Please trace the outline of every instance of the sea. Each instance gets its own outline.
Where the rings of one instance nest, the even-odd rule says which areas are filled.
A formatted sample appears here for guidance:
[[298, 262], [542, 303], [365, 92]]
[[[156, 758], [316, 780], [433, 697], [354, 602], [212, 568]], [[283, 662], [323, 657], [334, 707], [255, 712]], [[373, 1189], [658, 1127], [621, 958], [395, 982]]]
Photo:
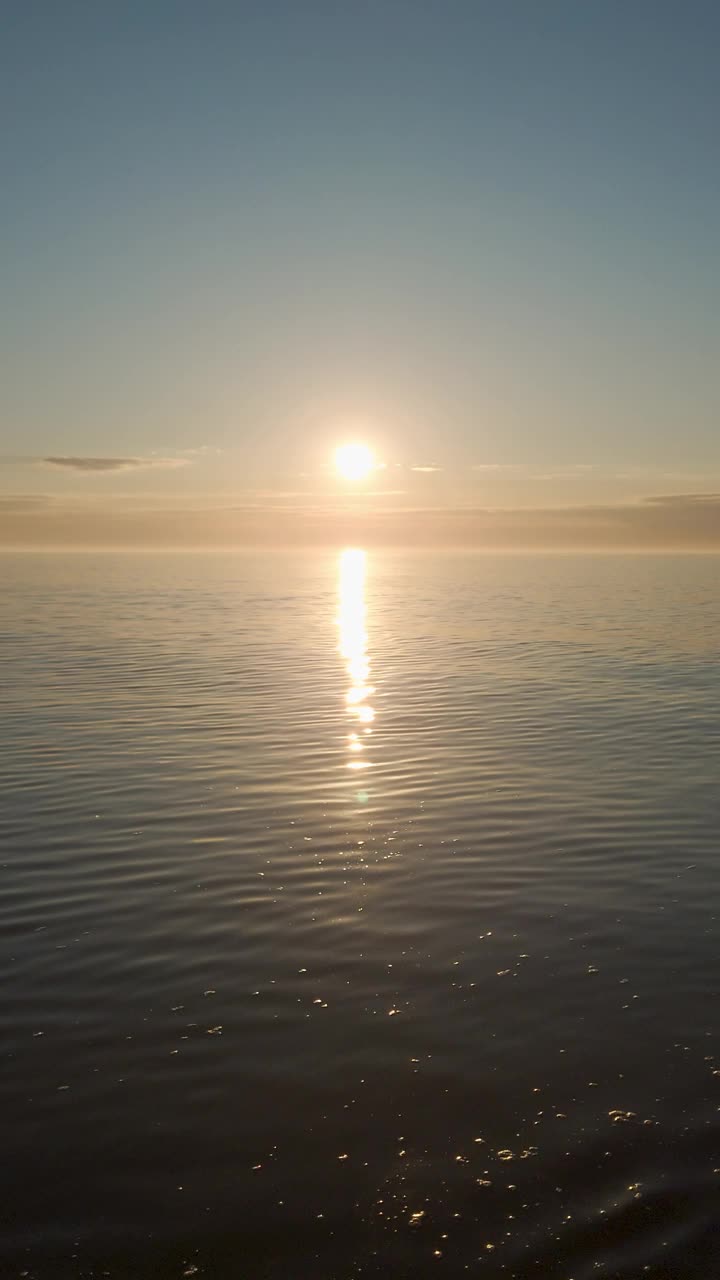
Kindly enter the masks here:
[[473, 1276], [547, 1280], [711, 1280], [720, 1272], [720, 558], [712, 555], [504, 554], [340, 548], [299, 551], [192, 553], [5, 553], [0, 558], [0, 1276], [36, 1280], [346, 1280]]

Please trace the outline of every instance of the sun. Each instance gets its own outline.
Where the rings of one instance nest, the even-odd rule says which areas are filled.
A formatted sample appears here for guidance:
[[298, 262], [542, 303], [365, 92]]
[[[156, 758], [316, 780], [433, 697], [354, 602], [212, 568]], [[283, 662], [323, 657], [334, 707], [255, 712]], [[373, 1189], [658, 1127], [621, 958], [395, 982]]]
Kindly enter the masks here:
[[348, 443], [337, 448], [335, 452], [335, 466], [338, 472], [347, 481], [357, 481], [365, 479], [375, 467], [375, 461], [373, 452], [367, 445], [360, 443]]

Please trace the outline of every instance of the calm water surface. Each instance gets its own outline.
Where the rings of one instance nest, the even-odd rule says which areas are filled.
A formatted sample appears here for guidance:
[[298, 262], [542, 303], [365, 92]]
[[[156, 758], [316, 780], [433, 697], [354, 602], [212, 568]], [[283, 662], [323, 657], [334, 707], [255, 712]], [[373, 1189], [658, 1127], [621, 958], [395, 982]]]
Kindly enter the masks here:
[[230, 1280], [352, 1280], [356, 1277], [709, 1277], [720, 1274], [720, 1045], [718, 1036], [720, 860], [720, 559], [713, 557], [534, 557], [320, 552], [315, 554], [3, 556], [0, 640], [3, 722], [0, 780], [1, 1276], [61, 1280], [67, 1277], [217, 1277]]

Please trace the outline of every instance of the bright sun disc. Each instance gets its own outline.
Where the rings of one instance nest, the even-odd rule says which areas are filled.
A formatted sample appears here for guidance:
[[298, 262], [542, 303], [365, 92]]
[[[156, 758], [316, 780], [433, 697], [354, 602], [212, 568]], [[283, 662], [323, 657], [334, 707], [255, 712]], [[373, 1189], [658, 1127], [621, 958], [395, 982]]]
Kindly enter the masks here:
[[338, 472], [344, 479], [352, 481], [365, 479], [374, 467], [374, 457], [370, 448], [364, 444], [353, 443], [340, 446], [335, 453], [335, 465]]

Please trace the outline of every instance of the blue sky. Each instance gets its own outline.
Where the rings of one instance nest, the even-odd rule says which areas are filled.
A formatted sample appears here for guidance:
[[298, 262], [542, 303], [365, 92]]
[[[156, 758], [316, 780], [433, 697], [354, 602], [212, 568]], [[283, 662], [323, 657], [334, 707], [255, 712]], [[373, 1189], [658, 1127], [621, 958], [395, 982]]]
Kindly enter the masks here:
[[[364, 0], [232, 0], [125, 0], [122, 5], [25, 0], [4, 5], [0, 80], [3, 282], [0, 352], [4, 492], [190, 498], [194, 495], [331, 494], [326, 462], [335, 443], [348, 436], [368, 438], [387, 465], [377, 484], [414, 505], [558, 505], [720, 487], [718, 357], [720, 181], [717, 158], [719, 8], [702, 0], [574, 0]], [[127, 458], [122, 469], [56, 466], [41, 458]]]

